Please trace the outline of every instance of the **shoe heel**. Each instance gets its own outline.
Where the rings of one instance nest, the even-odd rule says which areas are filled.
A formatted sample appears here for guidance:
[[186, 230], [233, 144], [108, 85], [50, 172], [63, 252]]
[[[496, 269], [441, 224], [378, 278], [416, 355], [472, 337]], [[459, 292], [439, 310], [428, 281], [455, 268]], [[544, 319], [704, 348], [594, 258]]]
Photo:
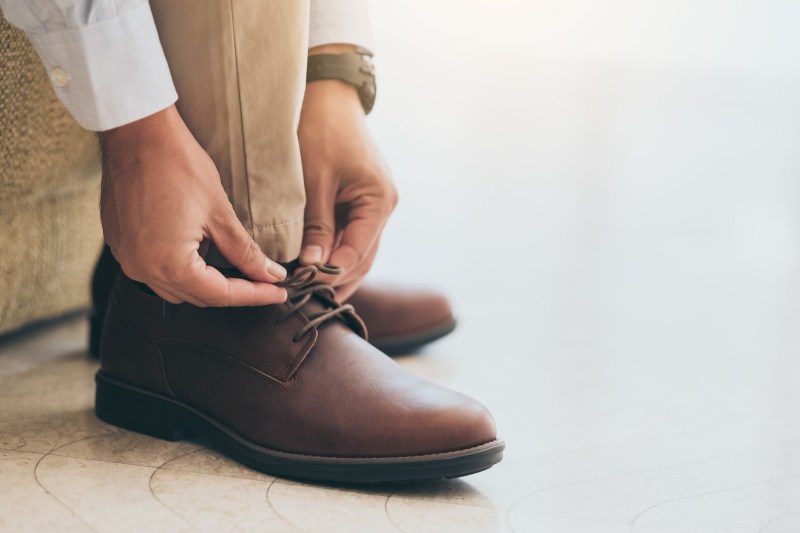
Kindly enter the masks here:
[[152, 396], [111, 383], [98, 373], [96, 377], [96, 396], [95, 411], [98, 418], [110, 424], [129, 430], [170, 441], [178, 441], [187, 437], [187, 430], [172, 413], [171, 405]]

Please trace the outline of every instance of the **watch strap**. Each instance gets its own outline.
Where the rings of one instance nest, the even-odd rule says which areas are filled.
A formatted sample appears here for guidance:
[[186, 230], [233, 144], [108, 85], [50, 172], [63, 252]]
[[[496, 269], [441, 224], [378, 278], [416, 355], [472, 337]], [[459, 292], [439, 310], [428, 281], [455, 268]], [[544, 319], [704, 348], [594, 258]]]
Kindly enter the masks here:
[[317, 54], [308, 56], [307, 73], [307, 83], [319, 80], [330, 79], [336, 79], [355, 86], [358, 92], [360, 100], [366, 114], [370, 112], [374, 105], [376, 94], [376, 88], [374, 68], [369, 55], [358, 53], [348, 53], [346, 54]]

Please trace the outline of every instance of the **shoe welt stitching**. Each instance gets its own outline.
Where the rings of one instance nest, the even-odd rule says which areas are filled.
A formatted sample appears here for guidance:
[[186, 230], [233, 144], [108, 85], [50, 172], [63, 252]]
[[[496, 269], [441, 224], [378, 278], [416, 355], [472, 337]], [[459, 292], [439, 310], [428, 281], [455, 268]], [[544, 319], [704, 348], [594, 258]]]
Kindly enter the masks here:
[[[305, 344], [303, 344], [296, 354], [287, 362], [278, 374], [276, 378], [283, 382], [287, 382], [290, 376], [285, 375], [294, 364], [297, 358], [303, 353], [307, 354], [310, 349], [313, 345], [315, 338], [314, 332], [317, 328], [313, 328], [307, 332], [306, 336], [307, 338]], [[308, 323], [308, 319], [304, 316], [304, 317]], [[295, 314], [301, 313], [299, 312]]]

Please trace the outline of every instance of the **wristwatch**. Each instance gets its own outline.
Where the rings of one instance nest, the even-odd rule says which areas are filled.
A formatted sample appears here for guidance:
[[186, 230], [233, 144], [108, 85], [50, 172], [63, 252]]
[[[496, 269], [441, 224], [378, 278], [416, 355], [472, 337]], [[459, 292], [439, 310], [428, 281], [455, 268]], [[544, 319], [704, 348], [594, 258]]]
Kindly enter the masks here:
[[367, 50], [358, 49], [355, 53], [335, 54], [320, 54], [308, 56], [307, 71], [307, 83], [319, 80], [330, 79], [337, 79], [356, 87], [363, 109], [367, 115], [372, 110], [376, 96], [376, 83], [371, 54]]

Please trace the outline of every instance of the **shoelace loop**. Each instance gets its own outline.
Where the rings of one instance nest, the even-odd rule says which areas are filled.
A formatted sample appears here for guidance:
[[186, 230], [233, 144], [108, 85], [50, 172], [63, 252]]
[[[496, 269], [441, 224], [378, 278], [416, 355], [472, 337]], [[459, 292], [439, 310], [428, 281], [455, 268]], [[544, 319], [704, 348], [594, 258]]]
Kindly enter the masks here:
[[314, 316], [308, 316], [309, 322], [302, 327], [291, 340], [297, 343], [310, 330], [329, 320], [348, 312], [354, 313], [354, 307], [349, 304], [341, 304], [335, 300], [335, 291], [330, 285], [322, 283], [313, 283], [319, 273], [331, 275], [341, 275], [343, 271], [340, 267], [333, 265], [318, 264], [304, 266], [294, 270], [292, 274], [284, 280], [275, 285], [292, 290], [288, 298], [289, 309], [277, 319], [278, 325], [303, 308], [316, 293], [328, 295], [325, 301], [331, 308]]

